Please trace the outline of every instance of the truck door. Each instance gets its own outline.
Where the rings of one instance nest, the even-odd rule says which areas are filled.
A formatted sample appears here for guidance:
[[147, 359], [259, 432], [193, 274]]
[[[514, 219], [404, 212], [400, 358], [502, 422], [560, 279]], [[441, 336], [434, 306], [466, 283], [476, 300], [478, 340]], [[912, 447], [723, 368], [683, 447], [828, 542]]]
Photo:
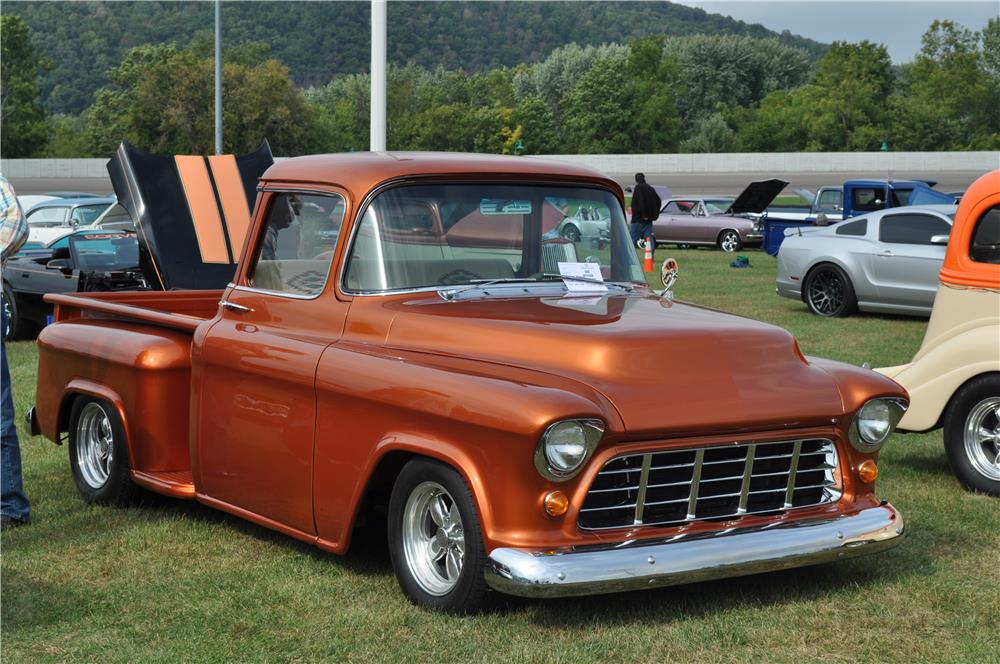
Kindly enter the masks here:
[[265, 211], [254, 242], [249, 243], [234, 286], [226, 290], [217, 321], [194, 347], [193, 398], [196, 402], [194, 472], [200, 494], [309, 534], [315, 532], [312, 505], [312, 469], [316, 411], [315, 372], [323, 350], [341, 335], [348, 304], [339, 300], [328, 285], [345, 209], [345, 197], [338, 192], [282, 191], [265, 193], [259, 206]]
[[902, 213], [884, 215], [879, 222], [879, 242], [876, 246], [873, 267], [876, 287], [880, 298], [887, 304], [918, 307], [929, 309], [933, 303], [939, 280], [938, 275], [944, 259], [946, 245], [931, 243], [931, 237], [950, 234], [951, 224], [942, 217], [925, 213]]

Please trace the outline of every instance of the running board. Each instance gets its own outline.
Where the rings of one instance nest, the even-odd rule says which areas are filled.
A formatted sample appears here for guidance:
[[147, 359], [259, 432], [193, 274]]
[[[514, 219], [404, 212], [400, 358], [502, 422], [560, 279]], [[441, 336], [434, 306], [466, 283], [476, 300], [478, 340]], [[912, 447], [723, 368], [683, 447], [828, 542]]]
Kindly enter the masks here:
[[178, 498], [192, 499], [196, 496], [191, 471], [167, 471], [149, 472], [132, 470], [132, 477], [136, 484], [155, 492]]

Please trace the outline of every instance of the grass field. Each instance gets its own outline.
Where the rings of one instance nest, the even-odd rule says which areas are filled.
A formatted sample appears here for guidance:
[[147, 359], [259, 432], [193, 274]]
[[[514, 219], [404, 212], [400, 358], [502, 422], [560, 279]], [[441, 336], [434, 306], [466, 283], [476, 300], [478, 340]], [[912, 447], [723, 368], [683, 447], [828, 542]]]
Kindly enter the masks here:
[[[90, 661], [97, 662], [168, 661], [537, 662], [768, 661], [795, 662], [915, 661], [1000, 662], [1000, 500], [962, 491], [948, 470], [940, 435], [895, 435], [882, 455], [880, 489], [904, 514], [910, 534], [899, 547], [881, 555], [809, 568], [630, 594], [556, 601], [517, 601], [500, 612], [472, 618], [446, 617], [415, 608], [396, 590], [381, 530], [361, 532], [348, 556], [334, 556], [194, 503], [165, 500], [130, 509], [87, 506], [78, 498], [69, 470], [66, 448], [28, 436], [21, 426], [26, 488], [33, 505], [35, 523], [2, 535], [2, 658], [4, 662]], [[676, 296], [778, 324], [793, 331], [805, 352], [858, 364], [891, 365], [907, 361], [920, 344], [926, 320], [869, 316], [824, 321], [807, 313], [803, 305], [774, 294], [774, 259], [759, 252], [749, 252], [753, 269], [729, 269], [732, 256], [709, 250], [666, 251], [661, 247], [656, 259], [674, 254], [682, 266]], [[34, 401], [36, 349], [30, 342], [9, 345], [18, 413]]]

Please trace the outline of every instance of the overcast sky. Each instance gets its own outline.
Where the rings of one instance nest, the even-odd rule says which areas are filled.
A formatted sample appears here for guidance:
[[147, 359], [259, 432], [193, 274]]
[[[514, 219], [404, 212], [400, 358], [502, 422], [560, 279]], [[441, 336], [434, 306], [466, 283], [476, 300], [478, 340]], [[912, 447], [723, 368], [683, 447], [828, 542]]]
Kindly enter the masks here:
[[934, 19], [949, 19], [973, 30], [981, 30], [990, 18], [997, 17], [1000, 10], [1000, 0], [874, 1], [859, 0], [821, 1], [799, 0], [671, 0], [677, 3], [701, 8], [711, 13], [723, 14], [750, 23], [759, 23], [772, 30], [780, 32], [787, 29], [793, 33], [826, 43], [837, 41], [858, 42], [864, 40], [885, 44], [892, 59], [896, 64], [910, 61], [920, 48], [921, 37]]

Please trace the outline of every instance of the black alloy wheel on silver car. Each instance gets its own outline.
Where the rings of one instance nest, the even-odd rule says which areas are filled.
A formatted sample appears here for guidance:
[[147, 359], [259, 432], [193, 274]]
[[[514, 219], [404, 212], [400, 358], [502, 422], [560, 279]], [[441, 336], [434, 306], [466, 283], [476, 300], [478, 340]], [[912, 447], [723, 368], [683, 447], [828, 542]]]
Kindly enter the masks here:
[[819, 316], [828, 317], [841, 317], [849, 315], [855, 311], [857, 304], [853, 287], [849, 278], [843, 270], [838, 266], [830, 264], [824, 264], [813, 269], [807, 277], [804, 292], [804, 300], [811, 311]]
[[81, 496], [88, 502], [118, 505], [127, 505], [132, 503], [138, 492], [138, 487], [133, 483], [124, 429], [116, 408], [109, 401], [81, 396], [74, 401], [69, 418], [69, 455], [72, 474]]
[[973, 379], [960, 388], [953, 396], [945, 412], [943, 423], [945, 448], [951, 466], [960, 483], [969, 490], [1000, 496], [1000, 374], [987, 374]]
[[738, 232], [734, 230], [728, 229], [721, 232], [718, 237], [717, 243], [719, 248], [725, 252], [730, 253], [738, 251], [742, 248], [742, 241]]
[[486, 607], [491, 592], [486, 583], [484, 574], [486, 558], [477, 512], [471, 493], [463, 478], [453, 469], [439, 462], [419, 457], [409, 462], [397, 477], [391, 494], [388, 516], [388, 536], [391, 560], [397, 580], [407, 597], [416, 605], [455, 614], [475, 613]]
[[581, 231], [573, 224], [566, 224], [561, 233], [564, 238], [572, 242], [579, 242], [581, 238]]

